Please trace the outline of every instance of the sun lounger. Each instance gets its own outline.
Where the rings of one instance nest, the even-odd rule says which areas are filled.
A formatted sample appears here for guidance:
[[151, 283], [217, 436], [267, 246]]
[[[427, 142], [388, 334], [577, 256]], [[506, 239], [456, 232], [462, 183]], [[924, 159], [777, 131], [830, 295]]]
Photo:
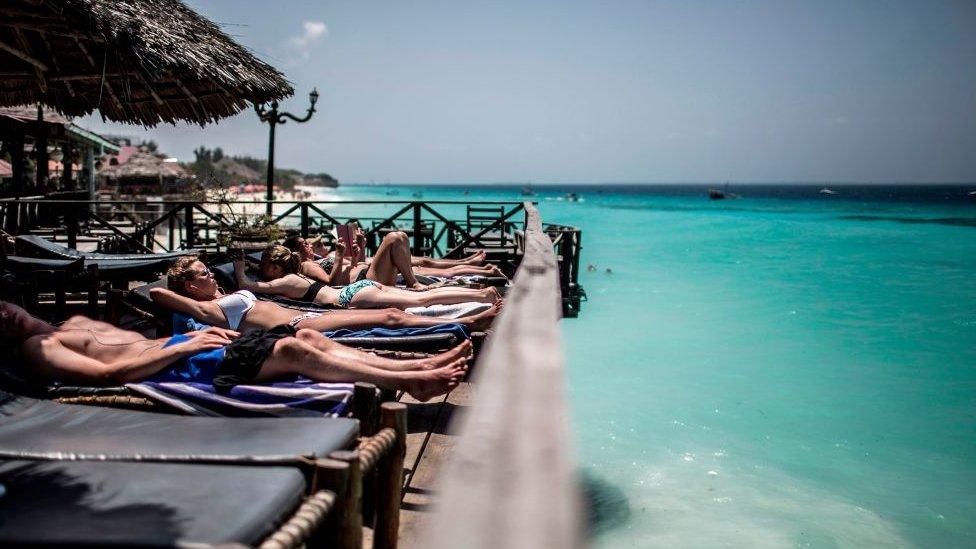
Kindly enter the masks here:
[[[317, 492], [304, 506], [305, 480], [297, 469], [286, 467], [266, 467], [258, 469], [240, 466], [47, 461], [0, 461], [0, 484], [5, 488], [0, 503], [0, 546], [73, 546], [170, 547], [191, 545], [256, 547], [267, 539], [291, 539], [294, 547], [306, 541], [309, 534], [320, 528], [335, 497], [330, 491]], [[278, 529], [300, 510], [303, 520], [312, 522], [293, 537], [286, 534], [295, 531], [294, 524]]]
[[[346, 448], [356, 448], [358, 421], [345, 419], [188, 417], [53, 403], [0, 391], [0, 459], [51, 461], [67, 459], [83, 461], [151, 462], [261, 466], [290, 466], [303, 472], [312, 492], [324, 489], [334, 490], [344, 502], [342, 517], [348, 517], [359, 504], [359, 473], [377, 471], [377, 485], [383, 487], [378, 501], [383, 512], [377, 514], [376, 521], [383, 524], [395, 523], [399, 495], [405, 431], [405, 406], [397, 403], [384, 403], [381, 417], [382, 429], [358, 444], [359, 453], [338, 452]], [[350, 478], [335, 478], [336, 462], [325, 457], [347, 461]], [[358, 529], [353, 519], [350, 529]]]
[[16, 237], [16, 249], [20, 255], [43, 257], [55, 259], [75, 259], [82, 257], [89, 261], [101, 262], [114, 261], [144, 261], [148, 259], [164, 260], [171, 262], [177, 258], [188, 255], [194, 255], [196, 251], [190, 250], [164, 253], [144, 254], [112, 254], [92, 252], [83, 252], [55, 243], [36, 235], [22, 235]]

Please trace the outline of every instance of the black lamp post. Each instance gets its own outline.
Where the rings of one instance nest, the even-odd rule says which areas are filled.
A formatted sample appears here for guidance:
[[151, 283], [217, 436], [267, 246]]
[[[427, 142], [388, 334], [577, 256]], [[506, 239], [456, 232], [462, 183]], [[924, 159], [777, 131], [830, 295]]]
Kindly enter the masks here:
[[315, 112], [315, 105], [320, 95], [314, 87], [309, 95], [310, 105], [305, 116], [300, 118], [286, 112], [278, 112], [278, 101], [272, 101], [268, 109], [262, 104], [254, 104], [255, 110], [262, 122], [269, 123], [270, 127], [269, 149], [267, 167], [266, 191], [267, 207], [266, 214], [272, 216], [274, 158], [275, 144], [275, 125], [286, 123], [286, 118], [299, 123], [307, 122]]

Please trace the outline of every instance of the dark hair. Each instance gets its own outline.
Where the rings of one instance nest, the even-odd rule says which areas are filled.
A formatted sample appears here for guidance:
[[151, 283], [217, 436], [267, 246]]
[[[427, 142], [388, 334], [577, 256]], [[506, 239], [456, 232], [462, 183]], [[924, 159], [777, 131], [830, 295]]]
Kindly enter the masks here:
[[276, 265], [282, 268], [286, 274], [293, 274], [298, 273], [301, 265], [301, 258], [299, 254], [291, 251], [283, 245], [271, 245], [263, 252], [260, 263], [262, 271], [265, 271], [268, 266], [272, 265]]
[[299, 235], [296, 235], [289, 237], [282, 242], [282, 245], [287, 248], [292, 252], [301, 253], [302, 249], [302, 244], [300, 244], [300, 241], [304, 242], [303, 236]]

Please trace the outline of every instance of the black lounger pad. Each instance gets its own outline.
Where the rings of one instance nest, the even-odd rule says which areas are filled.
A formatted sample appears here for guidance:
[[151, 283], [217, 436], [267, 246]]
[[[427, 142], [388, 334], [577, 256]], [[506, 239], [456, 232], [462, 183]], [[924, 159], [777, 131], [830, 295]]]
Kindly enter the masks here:
[[141, 463], [0, 461], [0, 482], [5, 492], [0, 498], [0, 546], [42, 546], [68, 545], [144, 547], [170, 547], [189, 544], [236, 544], [256, 545], [273, 532], [300, 504], [305, 484], [302, 474], [295, 468], [159, 464]]
[[9, 458], [57, 453], [120, 456], [247, 456], [257, 460], [292, 460], [299, 456], [323, 456], [333, 451], [348, 447], [358, 434], [357, 420], [341, 418], [247, 418], [195, 417], [109, 409], [89, 406], [63, 404], [0, 393], [5, 402], [0, 402], [0, 453]]
[[27, 255], [40, 255], [44, 257], [68, 259], [75, 259], [80, 257], [97, 262], [108, 261], [144, 261], [148, 259], [163, 260], [170, 262], [177, 258], [188, 255], [193, 255], [197, 252], [191, 250], [161, 253], [127, 254], [116, 254], [93, 252], [83, 252], [55, 243], [36, 235], [22, 235], [15, 238], [18, 252]]

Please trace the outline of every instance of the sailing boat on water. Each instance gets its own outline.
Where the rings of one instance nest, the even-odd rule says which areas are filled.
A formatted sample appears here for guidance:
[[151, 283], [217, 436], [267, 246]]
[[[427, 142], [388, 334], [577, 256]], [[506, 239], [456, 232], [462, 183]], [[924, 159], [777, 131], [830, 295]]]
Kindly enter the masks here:
[[819, 190], [820, 195], [821, 194], [828, 195], [834, 195], [838, 194], [838, 192], [833, 190], [826, 186]]
[[729, 184], [728, 180], [725, 184], [724, 189], [710, 188], [708, 190], [708, 195], [711, 200], [734, 199], [739, 197], [737, 194], [729, 192]]

